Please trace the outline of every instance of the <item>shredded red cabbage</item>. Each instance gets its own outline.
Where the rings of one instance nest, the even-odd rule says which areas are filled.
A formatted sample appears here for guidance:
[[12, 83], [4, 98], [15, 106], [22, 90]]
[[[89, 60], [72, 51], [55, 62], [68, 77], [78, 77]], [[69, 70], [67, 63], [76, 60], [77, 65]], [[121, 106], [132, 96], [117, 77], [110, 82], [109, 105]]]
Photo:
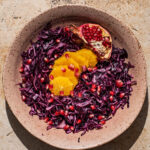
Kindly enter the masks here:
[[[129, 98], [131, 94], [132, 90], [132, 85], [136, 84], [136, 82], [131, 80], [134, 78], [128, 74], [129, 69], [134, 67], [130, 63], [126, 63], [125, 60], [128, 56], [126, 50], [113, 47], [111, 57], [109, 61], [99, 62], [96, 67], [98, 67], [90, 71], [87, 70], [83, 72], [81, 76], [85, 73], [88, 77], [88, 79], [84, 79], [80, 77], [78, 85], [74, 88], [74, 96], [53, 96], [50, 91], [46, 87], [49, 83], [49, 75], [52, 69], [50, 66], [54, 64], [55, 59], [59, 57], [66, 51], [75, 51], [81, 48], [81, 46], [76, 44], [73, 40], [72, 33], [69, 31], [65, 30], [65, 28], [59, 27], [55, 29], [50, 29], [48, 25], [40, 33], [36, 42], [31, 42], [31, 47], [27, 51], [22, 53], [22, 62], [23, 71], [21, 74], [22, 79], [22, 83], [20, 83], [20, 90], [24, 101], [31, 109], [29, 113], [31, 115], [38, 115], [40, 119], [48, 119], [45, 121], [51, 121], [46, 129], [57, 128], [65, 128], [66, 133], [76, 133], [82, 130], [82, 135], [86, 133], [89, 130], [102, 128], [103, 124], [108, 120], [116, 113], [117, 109], [121, 107], [123, 109], [126, 104], [129, 108]], [[96, 91], [90, 91], [93, 84], [101, 87], [100, 95]], [[116, 80], [120, 80], [123, 82], [123, 86], [119, 88], [116, 85]], [[113, 91], [113, 101], [110, 100], [110, 91]], [[70, 105], [74, 106], [75, 110], [71, 112], [69, 108]], [[66, 115], [59, 115], [60, 110], [64, 110]], [[54, 101], [51, 103], [47, 102], [52, 97]], [[41, 83], [40, 81], [41, 77], [43, 77], [45, 82]], [[44, 59], [46, 56], [49, 60], [49, 62], [45, 62]], [[120, 98], [120, 93], [124, 93], [124, 97]], [[27, 63], [28, 59], [32, 60], [30, 64]], [[78, 93], [81, 93], [82, 97], [78, 97]], [[81, 123], [77, 123], [78, 119], [82, 121]], [[96, 109], [90, 109], [94, 105]], [[99, 116], [103, 116], [100, 119]], [[56, 111], [58, 113], [56, 116]]]

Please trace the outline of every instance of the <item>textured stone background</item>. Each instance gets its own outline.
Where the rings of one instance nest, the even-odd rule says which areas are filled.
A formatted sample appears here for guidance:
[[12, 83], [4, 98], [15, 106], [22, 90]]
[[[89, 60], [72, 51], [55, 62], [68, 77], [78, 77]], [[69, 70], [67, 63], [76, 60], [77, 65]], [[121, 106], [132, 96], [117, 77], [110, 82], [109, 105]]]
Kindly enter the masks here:
[[[23, 128], [16, 119], [11, 112], [9, 108], [4, 99], [4, 95], [2, 87], [2, 70], [7, 53], [9, 48], [17, 33], [22, 29], [26, 22], [30, 21], [34, 17], [46, 10], [55, 6], [65, 4], [81, 4], [96, 7], [94, 8], [100, 9], [114, 16], [124, 22], [134, 33], [140, 42], [144, 51], [145, 56], [147, 64], [148, 84], [148, 88], [150, 88], [150, 50], [150, 0], [0, 0], [0, 150], [47, 150], [49, 149], [54, 150], [55, 148], [49, 146], [40, 141], [34, 137]], [[127, 131], [111, 142], [101, 147], [96, 148], [93, 150], [129, 150], [127, 149], [136, 150], [150, 150], [150, 110], [148, 106], [149, 101], [148, 94], [149, 89], [148, 89], [144, 105], [141, 112], [138, 117], [132, 125]]]

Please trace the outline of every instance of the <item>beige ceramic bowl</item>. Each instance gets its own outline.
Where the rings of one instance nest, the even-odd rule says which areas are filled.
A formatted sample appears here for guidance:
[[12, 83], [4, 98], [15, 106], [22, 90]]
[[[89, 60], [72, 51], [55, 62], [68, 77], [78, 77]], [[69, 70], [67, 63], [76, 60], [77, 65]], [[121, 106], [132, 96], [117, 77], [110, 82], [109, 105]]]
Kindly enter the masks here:
[[[27, 24], [16, 38], [11, 48], [8, 56], [6, 62], [3, 75], [3, 82], [6, 99], [12, 111], [16, 117], [25, 128], [32, 134], [43, 141], [53, 146], [65, 149], [84, 149], [99, 146], [110, 141], [118, 136], [126, 130], [130, 126], [137, 116], [140, 111], [144, 101], [146, 90], [146, 66], [145, 61], [141, 47], [131, 31], [122, 23], [113, 17], [101, 11], [86, 6], [68, 5], [70, 6], [65, 5], [51, 9], [43, 13], [35, 18]], [[75, 134], [66, 134], [63, 130], [53, 129], [47, 131], [46, 128], [47, 125], [42, 121], [39, 120], [37, 116], [33, 117], [29, 115], [29, 107], [22, 102], [17, 84], [20, 80], [20, 75], [18, 71], [21, 64], [21, 56], [22, 51], [26, 50], [29, 42], [47, 22], [51, 21], [53, 26], [64, 25], [71, 24], [69, 23], [80, 24], [89, 22], [93, 22], [101, 25], [108, 30], [111, 34], [113, 38], [113, 44], [118, 47], [125, 48], [128, 52], [130, 62], [136, 67], [130, 71], [132, 75], [133, 73], [134, 78], [137, 82], [137, 86], [134, 86], [132, 95], [130, 98], [130, 109], [119, 110], [113, 118], [107, 122], [103, 129], [99, 130], [94, 130], [87, 133], [80, 139], [80, 143], [78, 143], [78, 139], [81, 133]]]

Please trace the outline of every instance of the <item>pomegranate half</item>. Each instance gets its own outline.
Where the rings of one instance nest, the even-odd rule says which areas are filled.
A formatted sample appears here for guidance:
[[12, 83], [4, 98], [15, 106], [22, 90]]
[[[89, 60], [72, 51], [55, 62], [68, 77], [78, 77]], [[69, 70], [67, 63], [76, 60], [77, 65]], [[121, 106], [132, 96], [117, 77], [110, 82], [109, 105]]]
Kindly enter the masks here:
[[81, 39], [87, 45], [97, 54], [99, 59], [102, 60], [108, 60], [110, 58], [112, 50], [112, 39], [110, 33], [105, 29], [99, 25], [97, 24], [87, 23], [89, 24], [82, 24], [82, 25], [78, 27], [74, 25], [69, 26], [68, 28]]

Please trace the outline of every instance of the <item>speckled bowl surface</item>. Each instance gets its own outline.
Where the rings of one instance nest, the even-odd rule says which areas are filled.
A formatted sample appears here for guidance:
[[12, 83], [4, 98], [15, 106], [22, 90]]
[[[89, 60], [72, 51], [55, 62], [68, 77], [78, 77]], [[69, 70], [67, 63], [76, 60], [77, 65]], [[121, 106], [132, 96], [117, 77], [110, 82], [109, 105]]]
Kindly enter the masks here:
[[[17, 36], [12, 45], [5, 64], [3, 75], [3, 83], [6, 99], [12, 111], [16, 117], [25, 128], [32, 134], [36, 137], [49, 144], [53, 146], [65, 149], [84, 149], [99, 146], [110, 141], [118, 136], [126, 130], [132, 123], [135, 119], [139, 113], [143, 104], [145, 98], [146, 90], [146, 66], [145, 61], [142, 50], [137, 40], [134, 36], [132, 32], [122, 23], [113, 17], [99, 10], [85, 6], [73, 5], [66, 5], [64, 6], [60, 6], [49, 10], [41, 14], [29, 22]], [[133, 74], [134, 78], [137, 82], [137, 86], [134, 86], [132, 95], [130, 98], [130, 108], [119, 109], [113, 119], [109, 120], [106, 124], [103, 129], [97, 130], [93, 130], [88, 132], [80, 138], [80, 143], [78, 143], [78, 139], [81, 133], [73, 134], [67, 134], [62, 130], [56, 129], [46, 130], [47, 124], [39, 120], [37, 116], [30, 116], [29, 113], [30, 108], [22, 102], [20, 94], [19, 88], [16, 84], [21, 81], [20, 73], [18, 71], [20, 67], [21, 63], [21, 55], [22, 51], [26, 50], [29, 45], [29, 41], [34, 38], [42, 27], [50, 21], [54, 27], [62, 25], [67, 25], [73, 23], [78, 25], [84, 23], [91, 22], [99, 24], [108, 30], [111, 34], [113, 38], [113, 44], [118, 47], [123, 48], [127, 50], [129, 57], [129, 61], [136, 67], [129, 72]]]

